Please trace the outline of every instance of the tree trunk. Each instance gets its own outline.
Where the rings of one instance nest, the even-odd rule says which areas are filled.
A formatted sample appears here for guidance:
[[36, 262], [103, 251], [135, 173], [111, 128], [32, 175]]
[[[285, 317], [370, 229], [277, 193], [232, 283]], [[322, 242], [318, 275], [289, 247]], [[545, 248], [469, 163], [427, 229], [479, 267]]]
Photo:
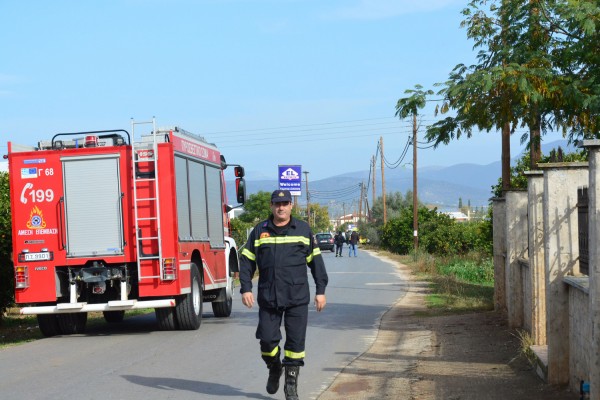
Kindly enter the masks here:
[[530, 128], [530, 169], [532, 170], [537, 169], [537, 165], [541, 158], [541, 127], [540, 129], [541, 122], [541, 118], [539, 114], [535, 116], [534, 122]]
[[511, 189], [511, 185], [510, 156], [510, 123], [506, 122], [502, 128], [502, 152], [501, 156], [502, 172], [502, 191], [504, 192]]

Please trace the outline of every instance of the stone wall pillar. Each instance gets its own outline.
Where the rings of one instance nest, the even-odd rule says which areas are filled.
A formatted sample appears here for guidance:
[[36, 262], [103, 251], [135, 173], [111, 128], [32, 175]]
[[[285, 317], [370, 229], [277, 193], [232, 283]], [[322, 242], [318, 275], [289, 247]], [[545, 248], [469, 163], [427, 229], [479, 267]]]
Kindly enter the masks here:
[[531, 287], [525, 289], [531, 291], [531, 310], [525, 310], [531, 314], [531, 334], [535, 345], [546, 345], [546, 293], [544, 255], [543, 199], [544, 190], [544, 179], [542, 171], [529, 171], [525, 173], [528, 180], [528, 247], [529, 267]]
[[589, 151], [589, 181], [588, 191], [589, 235], [588, 239], [589, 247], [589, 307], [591, 323], [591, 352], [589, 362], [590, 399], [600, 399], [600, 245], [600, 140], [585, 140], [584, 145]]
[[548, 383], [561, 385], [569, 383], [569, 329], [568, 286], [563, 281], [564, 277], [579, 271], [578, 260], [579, 255], [578, 236], [577, 189], [588, 184], [588, 172], [587, 163], [554, 163], [537, 165], [544, 171], [544, 219], [546, 294], [548, 362]]
[[527, 209], [527, 192], [522, 190], [510, 190], [505, 193], [506, 205], [506, 260], [505, 264], [506, 268], [505, 276], [506, 300], [508, 325], [512, 328], [522, 327], [524, 320], [524, 308], [523, 283], [521, 267], [519, 263], [519, 259], [527, 258], [528, 246]]
[[492, 198], [493, 216], [493, 254], [494, 276], [494, 310], [506, 313], [506, 289], [505, 287], [506, 281], [505, 277], [506, 263], [506, 206], [505, 198]]

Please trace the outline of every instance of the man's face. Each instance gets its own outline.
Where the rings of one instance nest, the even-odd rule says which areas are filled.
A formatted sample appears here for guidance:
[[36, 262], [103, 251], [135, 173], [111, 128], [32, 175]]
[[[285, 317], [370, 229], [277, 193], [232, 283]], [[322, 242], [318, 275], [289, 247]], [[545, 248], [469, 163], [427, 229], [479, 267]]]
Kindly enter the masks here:
[[279, 202], [275, 203], [271, 203], [271, 210], [274, 217], [274, 222], [277, 224], [286, 224], [290, 220], [292, 207], [291, 202]]

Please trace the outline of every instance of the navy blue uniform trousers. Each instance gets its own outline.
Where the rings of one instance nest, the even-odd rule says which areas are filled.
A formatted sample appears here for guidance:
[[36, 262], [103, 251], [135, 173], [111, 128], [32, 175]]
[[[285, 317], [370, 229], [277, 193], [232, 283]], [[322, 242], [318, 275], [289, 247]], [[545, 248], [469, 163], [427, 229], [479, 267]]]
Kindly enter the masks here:
[[282, 339], [281, 329], [281, 323], [283, 318], [286, 335], [283, 364], [294, 366], [304, 366], [305, 344], [308, 313], [308, 304], [279, 309], [259, 307], [259, 321], [256, 333], [256, 337], [260, 342], [262, 357], [269, 367], [276, 357], [280, 358], [279, 344]]

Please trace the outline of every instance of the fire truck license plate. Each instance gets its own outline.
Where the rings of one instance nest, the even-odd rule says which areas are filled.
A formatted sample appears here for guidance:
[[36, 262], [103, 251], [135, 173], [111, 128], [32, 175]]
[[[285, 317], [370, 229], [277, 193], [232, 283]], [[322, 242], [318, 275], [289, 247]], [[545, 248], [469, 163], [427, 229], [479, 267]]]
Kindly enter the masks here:
[[47, 252], [42, 252], [38, 253], [26, 253], [24, 254], [25, 258], [25, 261], [36, 261], [47, 260], [51, 260], [51, 253]]

